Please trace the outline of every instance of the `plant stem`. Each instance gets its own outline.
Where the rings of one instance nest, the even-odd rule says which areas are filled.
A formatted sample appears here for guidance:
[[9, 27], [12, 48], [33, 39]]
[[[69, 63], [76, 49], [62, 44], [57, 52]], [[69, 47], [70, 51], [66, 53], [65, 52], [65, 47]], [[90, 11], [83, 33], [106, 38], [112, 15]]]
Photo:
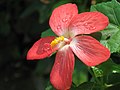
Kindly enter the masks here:
[[95, 80], [97, 84], [98, 83], [100, 86], [101, 84], [101, 83], [97, 77], [95, 75], [91, 69], [91, 67], [88, 67], [88, 70], [89, 72]]

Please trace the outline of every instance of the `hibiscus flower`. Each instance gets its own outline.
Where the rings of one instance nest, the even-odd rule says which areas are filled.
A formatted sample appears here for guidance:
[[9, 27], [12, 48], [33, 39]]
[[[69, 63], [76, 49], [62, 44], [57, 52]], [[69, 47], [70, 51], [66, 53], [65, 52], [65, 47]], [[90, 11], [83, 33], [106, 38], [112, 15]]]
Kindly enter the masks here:
[[72, 81], [72, 75], [74, 68], [74, 62], [75, 62], [74, 58], [74, 54], [85, 64], [88, 66], [93, 66], [101, 64], [101, 63], [106, 61], [110, 56], [110, 51], [105, 47], [98, 41], [92, 37], [87, 35], [88, 34], [99, 31], [105, 29], [109, 22], [107, 17], [101, 13], [99, 12], [86, 12], [79, 14], [78, 13], [77, 5], [69, 3], [68, 4], [62, 5], [54, 9], [54, 11], [53, 11], [49, 21], [49, 24], [52, 30], [58, 37], [52, 36], [50, 36], [42, 38], [36, 42], [28, 52], [27, 57], [28, 60], [41, 59], [48, 57], [54, 52], [58, 51], [57, 52], [54, 65], [51, 72], [50, 77], [50, 81], [55, 88], [59, 90], [65, 90], [70, 89]]

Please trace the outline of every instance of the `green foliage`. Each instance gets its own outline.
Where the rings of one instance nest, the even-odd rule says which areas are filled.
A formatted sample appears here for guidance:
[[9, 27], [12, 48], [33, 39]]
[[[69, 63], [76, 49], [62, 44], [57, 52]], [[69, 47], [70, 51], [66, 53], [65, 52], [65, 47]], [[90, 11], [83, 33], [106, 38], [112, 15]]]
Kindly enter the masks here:
[[110, 58], [109, 60], [105, 62], [98, 66], [100, 70], [101, 69], [102, 70], [104, 75], [106, 75], [112, 73], [120, 73], [120, 65], [115, 64]]
[[[119, 80], [120, 76], [120, 73], [113, 73], [115, 74], [111, 73], [113, 74], [109, 74], [107, 77], [106, 81], [105, 81], [107, 85], [106, 86], [110, 88], [112, 87], [113, 89], [114, 86], [118, 86], [117, 87], [120, 86], [120, 78]], [[114, 88], [113, 90], [115, 90]], [[111, 86], [110, 87], [110, 85], [111, 85]], [[116, 88], [116, 89], [117, 89], [118, 88]]]
[[45, 89], [46, 90], [56, 90], [54, 88], [50, 83], [49, 81]]
[[59, 1], [53, 6], [52, 10], [63, 4], [69, 3], [71, 0], [61, 0], [63, 1]]
[[78, 58], [76, 61], [74, 70], [73, 75], [73, 84], [74, 82], [75, 86], [79, 87], [78, 86], [83, 83], [88, 81], [88, 74], [86, 66], [81, 62], [80, 62]]
[[92, 82], [86, 82], [82, 84], [78, 87], [78, 89], [76, 90], [101, 90], [99, 85], [96, 84]]
[[92, 68], [95, 76], [98, 77], [102, 77], [103, 75], [103, 70], [102, 70], [99, 68], [93, 66]]
[[118, 26], [111, 23], [106, 27], [108, 28], [105, 28], [105, 29], [101, 31], [102, 37], [101, 38], [101, 42], [102, 40], [106, 40], [111, 39], [109, 38], [115, 34], [115, 33], [119, 31], [119, 30]]
[[115, 52], [119, 52], [120, 54], [120, 29], [117, 33], [110, 37], [110, 41], [109, 39], [107, 43], [108, 45], [109, 50], [110, 48], [111, 53]]
[[52, 30], [50, 29], [49, 29], [45, 31], [41, 34], [41, 37], [54, 36], [56, 36]]
[[120, 25], [120, 17], [119, 19], [120, 11], [120, 3], [115, 0], [110, 1], [112, 2], [101, 3], [96, 5], [94, 5], [91, 7], [91, 11], [97, 11], [101, 12], [106, 15], [109, 19], [110, 23], [108, 27], [103, 31], [101, 31], [102, 35], [102, 38], [101, 43], [110, 49], [111, 53], [117, 52], [120, 53], [120, 27], [119, 29]]

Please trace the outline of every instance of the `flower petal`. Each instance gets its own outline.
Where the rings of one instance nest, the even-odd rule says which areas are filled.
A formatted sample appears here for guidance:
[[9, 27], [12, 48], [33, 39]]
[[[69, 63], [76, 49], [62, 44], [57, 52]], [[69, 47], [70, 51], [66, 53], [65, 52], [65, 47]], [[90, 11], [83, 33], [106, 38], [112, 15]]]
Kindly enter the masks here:
[[50, 80], [53, 86], [58, 90], [68, 90], [70, 87], [72, 83], [72, 75], [74, 68], [74, 55], [72, 51], [69, 46], [64, 46], [64, 47], [60, 49], [57, 53], [54, 65], [51, 72], [50, 76]]
[[54, 50], [52, 49], [50, 45], [51, 41], [55, 39], [55, 37], [54, 36], [50, 36], [48, 37], [42, 38], [40, 39], [36, 42], [34, 44], [28, 52], [27, 55], [27, 59], [29, 60], [38, 59], [42, 59], [51, 55]]
[[75, 18], [73, 18], [69, 26], [70, 33], [72, 34], [71, 37], [73, 37], [79, 34], [88, 34], [102, 30], [108, 25], [109, 21], [107, 17], [108, 16], [106, 16], [103, 14], [99, 12], [84, 12], [86, 13], [82, 13], [75, 16]]
[[79, 59], [83, 61], [86, 65], [90, 66], [94, 66], [106, 61], [110, 56], [110, 51], [105, 47], [101, 44], [95, 39], [90, 36], [78, 36], [76, 37], [71, 41], [70, 46], [75, 54], [76, 54]]
[[52, 13], [52, 15], [51, 15], [49, 23], [51, 28], [52, 28], [53, 32], [54, 32], [59, 36], [63, 35], [64, 34], [68, 31], [68, 26], [72, 18], [77, 14], [78, 14], [77, 6], [74, 4], [69, 3], [69, 4], [62, 5], [55, 9], [54, 10]]

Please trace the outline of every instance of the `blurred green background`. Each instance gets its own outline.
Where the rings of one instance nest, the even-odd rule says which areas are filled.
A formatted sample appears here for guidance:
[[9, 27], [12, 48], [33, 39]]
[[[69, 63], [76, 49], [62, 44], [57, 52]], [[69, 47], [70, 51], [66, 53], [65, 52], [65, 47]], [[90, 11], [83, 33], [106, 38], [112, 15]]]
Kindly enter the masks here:
[[[36, 40], [37, 40], [41, 37], [41, 33], [46, 30], [50, 28], [49, 25], [49, 18], [54, 8], [57, 7], [62, 4], [69, 3], [71, 2], [76, 4], [78, 6], [79, 12], [89, 11], [91, 5], [94, 4], [108, 1], [112, 1], [110, 0], [0, 0], [0, 90], [45, 90], [45, 88], [49, 82], [49, 75], [52, 65], [54, 61], [54, 55], [50, 58], [44, 60], [36, 61], [27, 61], [26, 58], [26, 54], [27, 52]], [[117, 58], [117, 55], [113, 57]]]

